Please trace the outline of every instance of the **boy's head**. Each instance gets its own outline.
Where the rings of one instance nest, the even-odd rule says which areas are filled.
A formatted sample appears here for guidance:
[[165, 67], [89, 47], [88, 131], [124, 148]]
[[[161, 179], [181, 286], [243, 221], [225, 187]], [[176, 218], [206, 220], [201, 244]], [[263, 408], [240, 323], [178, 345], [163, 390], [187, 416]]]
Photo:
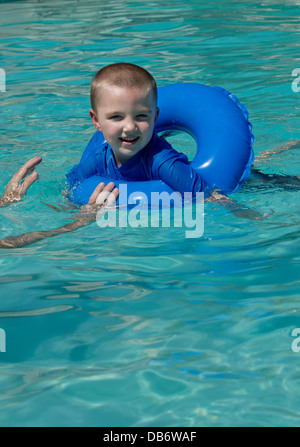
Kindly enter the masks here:
[[111, 87], [132, 88], [140, 88], [147, 91], [151, 90], [156, 107], [157, 101], [157, 88], [156, 81], [148, 71], [141, 67], [130, 63], [116, 63], [104, 67], [98, 71], [92, 80], [90, 95], [92, 109], [96, 112], [99, 105], [101, 105], [101, 87], [107, 88]]
[[92, 107], [90, 113], [94, 126], [99, 130], [103, 132], [105, 138], [112, 148], [118, 165], [122, 164], [146, 146], [152, 137], [154, 125], [157, 119], [158, 114], [157, 101], [157, 90], [156, 83], [151, 74], [141, 67], [127, 63], [116, 63], [103, 68], [94, 76], [91, 86], [91, 103]]

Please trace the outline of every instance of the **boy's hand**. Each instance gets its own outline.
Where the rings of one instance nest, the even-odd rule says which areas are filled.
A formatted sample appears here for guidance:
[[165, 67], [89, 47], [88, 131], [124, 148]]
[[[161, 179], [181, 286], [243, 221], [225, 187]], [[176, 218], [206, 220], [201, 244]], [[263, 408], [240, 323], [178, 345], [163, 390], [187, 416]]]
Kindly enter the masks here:
[[214, 202], [218, 203], [223, 206], [230, 211], [236, 216], [251, 220], [261, 220], [266, 218], [274, 213], [274, 209], [270, 212], [262, 215], [257, 211], [246, 207], [240, 204], [233, 199], [224, 195], [225, 194], [221, 194], [216, 190], [211, 193], [211, 195], [206, 199], [206, 202]]
[[119, 195], [119, 189], [115, 187], [115, 183], [111, 182], [106, 185], [102, 182], [96, 188], [90, 198], [88, 203], [90, 204], [94, 204], [106, 206], [113, 206], [116, 202], [117, 199]]
[[12, 178], [9, 182], [5, 189], [4, 193], [0, 200], [0, 207], [5, 205], [16, 201], [20, 201], [26, 193], [28, 188], [38, 179], [38, 172], [34, 171], [35, 167], [42, 161], [42, 157], [36, 156], [25, 163], [19, 170]]
[[115, 187], [115, 183], [111, 182], [106, 185], [102, 181], [96, 188], [91, 196], [87, 205], [82, 206], [79, 216], [89, 214], [96, 214], [99, 208], [109, 206], [114, 206], [119, 195], [119, 189]]

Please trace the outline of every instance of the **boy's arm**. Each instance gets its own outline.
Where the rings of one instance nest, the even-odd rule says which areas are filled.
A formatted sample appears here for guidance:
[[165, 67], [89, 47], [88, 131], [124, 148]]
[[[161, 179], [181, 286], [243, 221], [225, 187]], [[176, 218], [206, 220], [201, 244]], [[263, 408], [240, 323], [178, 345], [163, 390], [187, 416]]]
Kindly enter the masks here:
[[198, 192], [203, 191], [211, 193], [206, 200], [208, 202], [216, 202], [223, 206], [230, 211], [236, 216], [252, 220], [260, 220], [268, 216], [274, 212], [266, 213], [262, 215], [257, 211], [246, 207], [238, 203], [233, 199], [217, 192], [218, 191], [213, 191], [201, 177], [199, 173], [188, 164], [174, 158], [162, 164], [159, 168], [158, 174], [160, 179], [169, 185], [173, 189], [178, 192], [183, 196], [184, 192], [190, 192], [194, 195]]
[[[20, 201], [26, 193], [28, 188], [38, 179], [38, 173], [34, 170], [37, 165], [42, 162], [42, 157], [36, 156], [24, 164], [19, 170], [12, 178], [7, 185], [4, 193], [0, 199], [0, 207], [6, 206], [13, 202]], [[20, 186], [18, 182], [22, 182]]]
[[235, 216], [245, 218], [251, 220], [261, 220], [265, 218], [274, 213], [273, 209], [270, 213], [261, 214], [257, 211], [246, 207], [240, 204], [233, 199], [217, 192], [218, 191], [213, 191], [209, 197], [204, 201], [209, 202], [214, 202], [219, 204], [223, 206], [234, 214]]
[[191, 167], [186, 156], [184, 154], [178, 153], [173, 149], [170, 151], [166, 152], [166, 154], [160, 153], [158, 157], [156, 157], [153, 164], [155, 177], [161, 180], [169, 186], [175, 191], [179, 192], [183, 197], [185, 192], [191, 192], [194, 197], [197, 192], [204, 191], [208, 185], [201, 177], [199, 173]]

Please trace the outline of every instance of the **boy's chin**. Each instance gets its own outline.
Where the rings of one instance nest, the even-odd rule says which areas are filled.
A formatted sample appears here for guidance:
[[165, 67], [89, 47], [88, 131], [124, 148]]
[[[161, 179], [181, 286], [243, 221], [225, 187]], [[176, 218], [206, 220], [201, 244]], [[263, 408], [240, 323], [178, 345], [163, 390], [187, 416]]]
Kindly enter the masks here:
[[120, 155], [129, 159], [130, 158], [139, 152], [142, 148], [135, 147], [132, 147], [128, 148], [122, 148], [121, 152], [120, 150]]
[[136, 153], [140, 151], [144, 146], [140, 143], [142, 142], [138, 140], [136, 142], [129, 144], [125, 143], [122, 143], [119, 149], [119, 151], [125, 155], [132, 153]]
[[120, 147], [122, 148], [118, 148], [118, 150], [113, 150], [115, 158], [122, 164], [129, 160], [141, 150], [144, 148], [134, 147], [128, 148]]

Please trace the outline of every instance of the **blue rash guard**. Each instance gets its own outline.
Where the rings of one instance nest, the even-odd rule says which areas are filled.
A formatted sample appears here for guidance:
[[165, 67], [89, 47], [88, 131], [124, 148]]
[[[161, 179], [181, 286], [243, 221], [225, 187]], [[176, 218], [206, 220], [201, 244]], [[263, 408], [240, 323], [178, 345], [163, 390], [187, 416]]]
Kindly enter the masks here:
[[112, 181], [116, 180], [133, 181], [161, 180], [182, 195], [186, 192], [192, 192], [193, 197], [198, 192], [210, 189], [207, 184], [201, 177], [200, 174], [191, 167], [185, 154], [179, 153], [163, 138], [154, 133], [149, 143], [141, 150], [121, 166], [117, 166], [112, 149], [106, 141], [103, 142], [103, 137], [100, 132], [96, 132], [90, 141], [79, 164], [74, 166], [67, 176], [68, 183], [72, 187], [83, 180], [95, 175], [99, 175], [108, 178]]

